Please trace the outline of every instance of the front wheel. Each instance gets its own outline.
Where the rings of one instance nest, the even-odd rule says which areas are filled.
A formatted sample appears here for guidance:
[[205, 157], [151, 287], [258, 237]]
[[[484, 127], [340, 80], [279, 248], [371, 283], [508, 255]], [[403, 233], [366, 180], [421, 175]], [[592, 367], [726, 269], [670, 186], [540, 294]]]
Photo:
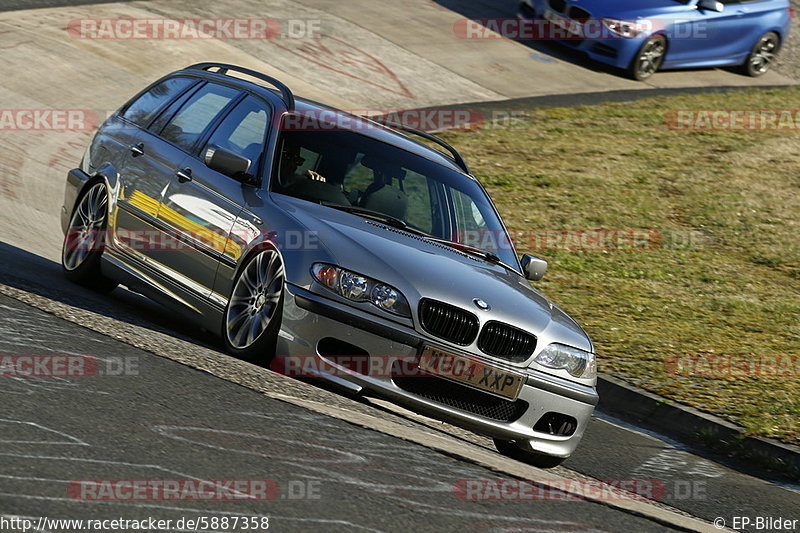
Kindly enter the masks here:
[[653, 35], [644, 42], [628, 69], [628, 75], [639, 82], [649, 78], [658, 71], [663, 64], [667, 49], [667, 39], [662, 35]]
[[244, 359], [264, 364], [268, 363], [274, 356], [276, 343], [279, 330], [283, 305], [285, 273], [281, 258], [275, 250], [261, 250], [249, 258], [238, 274], [224, 317], [223, 328], [223, 338], [228, 351]]
[[512, 441], [504, 440], [495, 438], [494, 441], [495, 446], [500, 453], [506, 456], [536, 467], [546, 469], [553, 468], [560, 465], [566, 458], [563, 458], [527, 451], [520, 448]]
[[778, 35], [773, 32], [769, 32], [761, 37], [751, 51], [747, 59], [743, 65], [743, 72], [752, 77], [757, 77], [766, 73], [770, 68], [776, 59], [780, 46], [780, 40]]
[[104, 182], [99, 182], [90, 186], [76, 203], [62, 247], [62, 270], [66, 278], [76, 283], [100, 292], [108, 292], [116, 287], [117, 283], [102, 276], [100, 264], [106, 241], [106, 232], [108, 216], [108, 196]]

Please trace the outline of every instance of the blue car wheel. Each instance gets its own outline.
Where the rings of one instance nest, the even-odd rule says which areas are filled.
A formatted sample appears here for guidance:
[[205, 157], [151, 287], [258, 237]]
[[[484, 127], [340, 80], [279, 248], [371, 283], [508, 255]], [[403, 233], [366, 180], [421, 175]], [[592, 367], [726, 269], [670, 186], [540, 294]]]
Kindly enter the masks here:
[[753, 77], [757, 77], [764, 74], [768, 71], [775, 60], [780, 47], [780, 37], [774, 32], [768, 32], [760, 38], [752, 50], [743, 66], [745, 74]]
[[667, 39], [662, 35], [658, 34], [650, 37], [643, 43], [628, 69], [628, 75], [632, 78], [639, 81], [647, 79], [657, 72], [663, 63], [667, 49]]

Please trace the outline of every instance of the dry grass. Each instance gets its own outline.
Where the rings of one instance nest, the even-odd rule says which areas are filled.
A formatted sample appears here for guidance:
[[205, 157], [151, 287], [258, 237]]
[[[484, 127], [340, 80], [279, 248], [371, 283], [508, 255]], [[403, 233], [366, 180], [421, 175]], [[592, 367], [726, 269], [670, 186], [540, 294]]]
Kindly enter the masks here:
[[550, 273], [537, 287], [568, 310], [585, 327], [599, 348], [600, 369], [651, 391], [743, 424], [748, 433], [800, 444], [800, 374], [779, 378], [741, 378], [677, 377], [664, 370], [669, 357], [685, 355], [800, 355], [800, 129], [792, 132], [693, 132], [668, 130], [663, 114], [672, 109], [771, 109], [800, 107], [800, 89], [785, 89], [682, 96], [586, 107], [526, 110], [527, 119], [509, 127], [450, 133], [443, 136], [460, 149], [492, 196], [511, 230], [566, 228], [644, 228], [658, 231], [666, 238], [655, 250], [607, 251], [532, 250], [550, 262]]

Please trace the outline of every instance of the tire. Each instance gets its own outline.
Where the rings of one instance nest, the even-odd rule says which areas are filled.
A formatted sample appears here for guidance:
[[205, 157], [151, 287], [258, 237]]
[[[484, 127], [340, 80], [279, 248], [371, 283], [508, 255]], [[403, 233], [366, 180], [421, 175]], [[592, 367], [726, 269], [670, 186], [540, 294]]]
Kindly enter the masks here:
[[273, 359], [279, 330], [283, 306], [285, 273], [280, 256], [274, 249], [265, 249], [257, 252], [250, 257], [240, 270], [235, 281], [233, 290], [223, 318], [222, 329], [222, 337], [227, 350], [234, 355], [243, 359], [265, 365]]
[[781, 44], [779, 36], [774, 32], [768, 32], [761, 37], [754, 46], [751, 51], [742, 67], [743, 74], [753, 77], [759, 77], [766, 73], [770, 68], [774, 62], [780, 49]]
[[553, 468], [562, 464], [566, 458], [556, 457], [544, 454], [526, 451], [519, 448], [514, 441], [503, 440], [495, 438], [494, 443], [498, 451], [503, 455], [536, 467], [546, 469]]
[[105, 183], [101, 181], [89, 185], [76, 202], [63, 243], [61, 256], [62, 272], [67, 279], [75, 283], [99, 292], [108, 292], [114, 289], [118, 284], [102, 275], [100, 266], [102, 254], [106, 244], [106, 231], [108, 219], [108, 196]]
[[663, 63], [667, 49], [667, 40], [663, 35], [657, 34], [648, 38], [641, 46], [628, 69], [628, 76], [637, 81], [642, 81], [649, 78], [659, 70]]

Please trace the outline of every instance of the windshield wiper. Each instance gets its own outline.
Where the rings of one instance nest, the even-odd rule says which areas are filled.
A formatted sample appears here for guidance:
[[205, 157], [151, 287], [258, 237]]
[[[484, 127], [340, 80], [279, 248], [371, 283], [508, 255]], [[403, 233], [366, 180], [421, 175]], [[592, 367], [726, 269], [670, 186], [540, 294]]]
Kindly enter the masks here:
[[492, 252], [475, 247], [467, 244], [431, 236], [427, 236], [428, 239], [441, 244], [447, 245], [463, 252], [477, 255], [494, 263], [504, 264], [498, 255]]
[[323, 201], [319, 201], [320, 205], [333, 208], [354, 214], [375, 219], [390, 225], [393, 227], [409, 231], [416, 231], [404, 221], [398, 218], [376, 211], [352, 205], [344, 205], [333, 202]]

